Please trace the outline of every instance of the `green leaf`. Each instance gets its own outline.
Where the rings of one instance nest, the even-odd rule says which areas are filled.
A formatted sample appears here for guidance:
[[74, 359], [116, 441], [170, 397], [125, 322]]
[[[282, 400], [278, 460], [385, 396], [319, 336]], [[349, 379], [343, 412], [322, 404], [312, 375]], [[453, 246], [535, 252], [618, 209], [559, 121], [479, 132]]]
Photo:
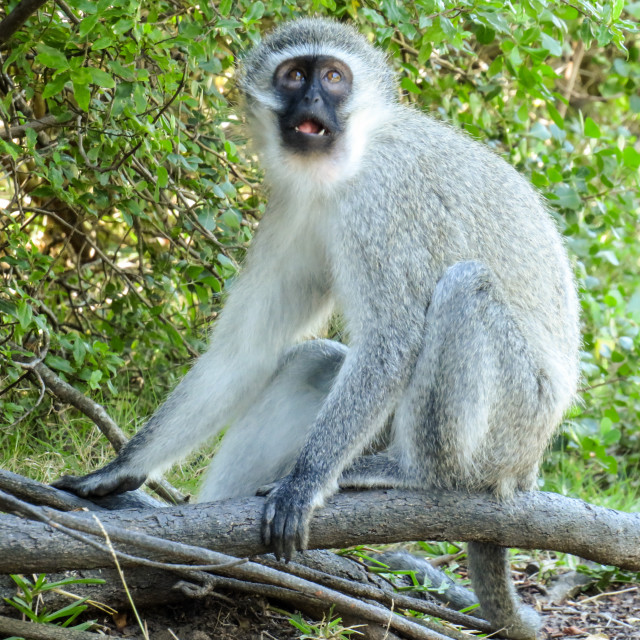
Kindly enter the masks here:
[[168, 184], [168, 173], [167, 169], [163, 166], [158, 166], [156, 173], [157, 175], [157, 183], [160, 188], [166, 188]]
[[104, 88], [115, 88], [115, 82], [112, 76], [108, 73], [100, 69], [89, 67], [88, 68], [91, 78], [92, 83]]
[[50, 68], [57, 69], [65, 69], [69, 68], [69, 63], [65, 55], [59, 50], [43, 44], [36, 45], [36, 50], [38, 53], [36, 56], [35, 61]]
[[130, 18], [122, 18], [117, 23], [113, 25], [112, 30], [115, 35], [121, 35], [131, 30], [134, 26], [134, 20]]
[[73, 355], [75, 364], [79, 366], [83, 363], [85, 356], [86, 352], [86, 348], [82, 339], [78, 337], [73, 341]]
[[91, 44], [92, 51], [96, 51], [101, 50], [113, 45], [114, 41], [111, 36], [107, 35], [108, 36], [103, 36], [99, 38]]
[[612, 20], [617, 20], [620, 16], [624, 8], [625, 4], [625, 0], [613, 0], [612, 12], [611, 16]]
[[400, 83], [401, 88], [412, 93], [419, 94], [421, 93], [419, 88], [412, 79], [408, 77], [403, 77]]
[[74, 79], [73, 83], [74, 91], [74, 96], [79, 107], [84, 111], [88, 111], [90, 101], [91, 97], [91, 93], [89, 89], [86, 84], [78, 84]]
[[32, 322], [33, 316], [33, 312], [31, 306], [25, 301], [20, 301], [17, 307], [17, 315], [20, 325], [23, 330], [27, 330]]
[[637, 170], [640, 166], [640, 152], [636, 151], [636, 149], [630, 146], [626, 146], [622, 153], [623, 161], [625, 166], [633, 170]]
[[45, 359], [45, 363], [51, 368], [71, 374], [75, 373], [75, 370], [70, 364], [67, 360], [59, 356], [52, 354], [47, 354]]
[[51, 80], [46, 84], [42, 94], [42, 97], [45, 99], [56, 95], [60, 93], [63, 89], [65, 85], [69, 80], [70, 76], [68, 72], [64, 72], [58, 74]]
[[550, 36], [543, 32], [540, 37], [542, 46], [552, 55], [557, 57], [561, 56], [563, 51], [561, 43]]
[[259, 1], [251, 3], [249, 11], [245, 14], [244, 19], [247, 21], [256, 21], [262, 18], [263, 14], [264, 16], [265, 8], [263, 2]]
[[586, 136], [593, 138], [601, 138], [601, 133], [600, 129], [596, 123], [590, 117], [586, 117], [584, 125], [584, 132]]
[[83, 38], [87, 35], [93, 30], [97, 23], [99, 18], [99, 14], [95, 14], [87, 17], [81, 21], [78, 31], [78, 34]]
[[576, 210], [582, 207], [582, 201], [576, 190], [572, 187], [566, 184], [561, 184], [556, 187], [552, 195], [556, 198], [552, 202], [556, 203], [563, 208]]

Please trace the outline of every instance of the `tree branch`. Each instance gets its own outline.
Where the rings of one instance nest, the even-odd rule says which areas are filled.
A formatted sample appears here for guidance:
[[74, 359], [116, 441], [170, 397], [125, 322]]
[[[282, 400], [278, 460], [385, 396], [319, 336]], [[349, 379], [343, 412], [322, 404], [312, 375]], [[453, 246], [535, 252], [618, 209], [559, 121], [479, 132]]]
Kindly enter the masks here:
[[22, 0], [16, 6], [0, 23], [0, 46], [7, 42], [12, 35], [23, 25], [30, 16], [38, 10], [41, 6], [45, 4], [47, 0]]
[[[518, 493], [510, 502], [501, 502], [488, 496], [451, 492], [435, 492], [429, 495], [419, 492], [389, 490], [338, 494], [330, 499], [326, 507], [315, 514], [311, 523], [310, 548], [341, 548], [353, 545], [387, 543], [411, 540], [451, 540], [491, 542], [510, 547], [556, 550], [634, 571], [640, 570], [640, 515], [615, 511], [551, 493]], [[240, 557], [262, 554], [268, 551], [261, 540], [260, 527], [264, 502], [262, 498], [255, 497], [210, 503], [151, 509], [132, 509], [101, 514], [100, 519], [106, 525], [216, 550]], [[70, 539], [41, 523], [22, 521], [14, 515], [0, 516], [0, 573], [105, 567], [111, 563], [102, 553]]]
[[3, 637], [19, 636], [28, 640], [97, 640], [104, 637], [100, 635], [88, 632], [75, 630], [47, 624], [36, 624], [6, 617], [0, 615], [0, 635]]
[[28, 129], [32, 129], [37, 132], [49, 127], [59, 125], [66, 123], [70, 119], [59, 121], [57, 116], [53, 115], [46, 115], [41, 118], [27, 122], [23, 124], [12, 127], [8, 130], [4, 128], [0, 129], [0, 139], [8, 140], [15, 138], [20, 138], [25, 136]]

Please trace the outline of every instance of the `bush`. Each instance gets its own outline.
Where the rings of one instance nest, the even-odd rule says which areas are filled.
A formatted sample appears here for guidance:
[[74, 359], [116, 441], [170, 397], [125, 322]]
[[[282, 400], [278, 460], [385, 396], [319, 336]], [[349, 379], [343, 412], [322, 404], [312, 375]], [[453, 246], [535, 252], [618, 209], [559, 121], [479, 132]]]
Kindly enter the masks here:
[[[584, 313], [584, 399], [571, 414], [557, 447], [593, 464], [605, 483], [623, 477], [638, 478], [640, 277], [638, 271], [640, 52], [637, 22], [640, 3], [537, 0], [513, 4], [488, 1], [338, 2], [334, 0], [196, 3], [191, 0], [71, 0], [45, 3], [12, 35], [0, 24], [0, 115], [4, 123], [0, 201], [0, 305], [1, 411], [8, 426], [26, 415], [38, 401], [39, 385], [17, 362], [21, 358], [37, 355], [50, 335], [45, 363], [77, 387], [114, 406], [131, 397], [141, 420], [203, 347], [207, 327], [218, 312], [225, 287], [233, 278], [264, 208], [260, 180], [235, 114], [234, 60], [273, 25], [297, 15], [324, 14], [353, 22], [390, 55], [400, 74], [405, 99], [485, 141], [531, 179], [547, 198], [574, 258]], [[56, 423], [65, 415], [45, 399], [20, 427], [32, 431], [46, 414]]]

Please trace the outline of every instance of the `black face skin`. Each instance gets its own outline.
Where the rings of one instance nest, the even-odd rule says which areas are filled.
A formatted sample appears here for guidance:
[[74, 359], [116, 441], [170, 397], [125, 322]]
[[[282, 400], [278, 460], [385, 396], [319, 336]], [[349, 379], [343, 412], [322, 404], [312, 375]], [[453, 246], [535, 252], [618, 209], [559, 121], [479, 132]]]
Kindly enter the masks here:
[[343, 129], [337, 110], [340, 104], [347, 98], [351, 91], [353, 76], [348, 66], [336, 58], [325, 56], [302, 56], [284, 61], [275, 71], [273, 81], [274, 87], [284, 106], [278, 115], [281, 136], [284, 146], [293, 151], [303, 154], [330, 150]]

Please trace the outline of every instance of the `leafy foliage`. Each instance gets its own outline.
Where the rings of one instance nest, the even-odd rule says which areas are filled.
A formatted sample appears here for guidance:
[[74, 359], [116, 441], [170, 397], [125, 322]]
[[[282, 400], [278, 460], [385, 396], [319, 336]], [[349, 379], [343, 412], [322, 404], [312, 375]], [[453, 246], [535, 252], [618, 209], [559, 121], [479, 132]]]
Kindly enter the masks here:
[[[358, 3], [329, 0], [197, 3], [190, 0], [72, 0], [47, 3], [1, 47], [0, 114], [6, 130], [27, 123], [27, 129], [1, 138], [2, 170], [0, 177], [0, 357], [2, 361], [0, 408], [7, 426], [24, 416], [37, 402], [39, 388], [18, 361], [41, 353], [45, 332], [52, 339], [44, 362], [73, 384], [113, 406], [131, 399], [141, 420], [204, 344], [206, 327], [219, 310], [224, 289], [232, 281], [263, 210], [264, 195], [234, 110], [237, 97], [233, 76], [236, 58], [274, 24], [298, 15], [323, 14], [351, 20], [378, 45], [387, 50], [399, 72], [405, 99], [485, 141], [526, 175], [547, 198], [575, 261], [584, 314], [584, 401], [572, 413], [549, 461], [553, 466], [573, 457], [572, 473], [593, 473], [605, 484], [625, 477], [637, 490], [640, 426], [638, 229], [640, 146], [640, 48], [637, 25], [640, 3], [530, 0], [513, 4], [481, 0]], [[35, 429], [46, 413], [62, 422], [65, 416], [46, 398], [19, 428]], [[46, 117], [46, 127], [28, 125]]]
[[59, 589], [79, 584], [103, 584], [105, 580], [86, 578], [68, 578], [52, 582], [48, 581], [45, 574], [39, 574], [33, 582], [21, 575], [10, 575], [19, 588], [20, 594], [4, 600], [22, 613], [24, 617], [33, 622], [45, 624], [53, 624], [78, 630], [86, 630], [94, 625], [95, 620], [86, 621], [76, 625], [70, 626], [73, 621], [89, 607], [85, 603], [89, 598], [81, 598], [73, 601], [68, 605], [56, 611], [49, 611], [39, 603], [40, 596], [48, 591]]

